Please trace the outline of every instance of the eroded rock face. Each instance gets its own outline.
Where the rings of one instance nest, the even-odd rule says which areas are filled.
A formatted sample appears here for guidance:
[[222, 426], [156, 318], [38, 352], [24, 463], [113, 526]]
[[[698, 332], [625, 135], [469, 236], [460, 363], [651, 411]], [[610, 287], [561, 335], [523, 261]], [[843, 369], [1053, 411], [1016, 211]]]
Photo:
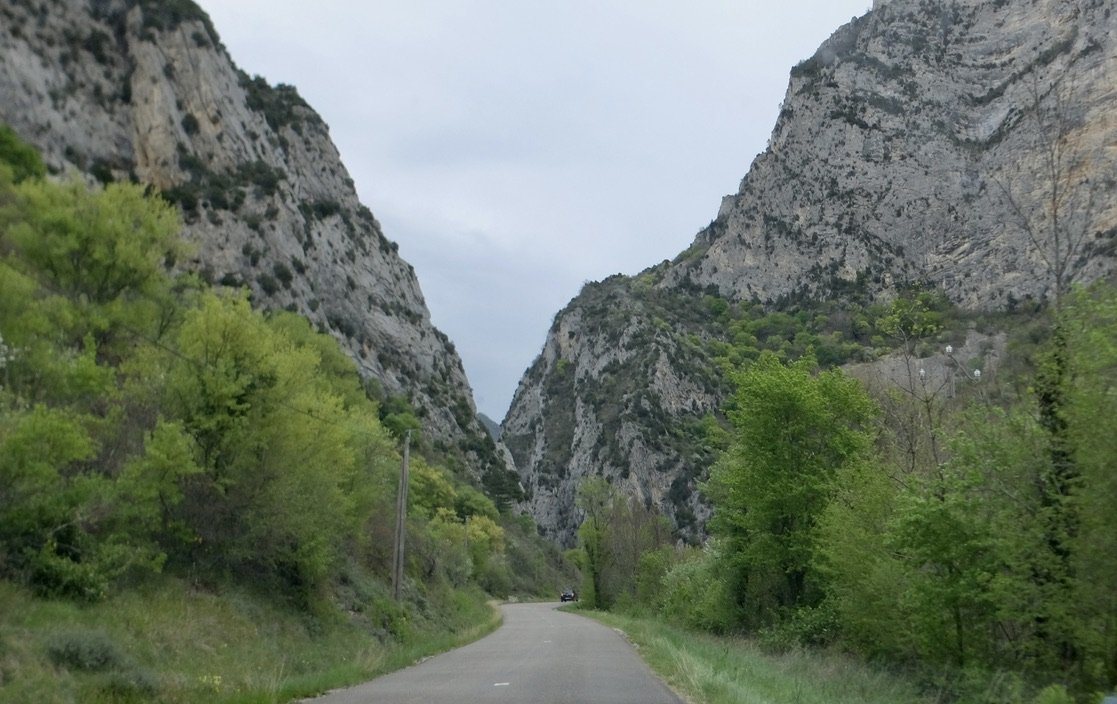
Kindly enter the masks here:
[[[689, 278], [701, 288], [711, 283], [728, 296], [772, 300], [798, 293], [825, 294], [861, 277], [871, 287], [883, 291], [905, 281], [930, 281], [943, 286], [953, 300], [968, 307], [997, 309], [1023, 299], [1049, 297], [1054, 281], [1044, 261], [1048, 253], [1032, 245], [1008, 198], [1017, 199], [1041, 226], [1045, 184], [1047, 147], [1061, 141], [1063, 186], [1080, 184], [1079, 168], [1109, 179], [1117, 120], [1112, 110], [1115, 80], [1113, 2], [929, 2], [894, 0], [839, 30], [810, 58], [793, 69], [788, 92], [768, 150], [756, 160], [736, 195], [726, 198], [715, 223], [695, 240], [696, 256], [671, 272], [669, 284]], [[1112, 240], [1117, 215], [1112, 199], [1087, 208], [1085, 192], [1063, 204], [1064, 226], [1089, 239]], [[1079, 278], [1094, 278], [1110, 265], [1103, 256], [1072, 272]], [[1033, 114], [1038, 99], [1040, 126]]]
[[793, 300], [838, 298], [849, 293], [886, 298], [903, 286], [915, 283], [939, 287], [953, 302], [972, 309], [1009, 309], [1024, 300], [1048, 300], [1071, 283], [1112, 275], [1117, 234], [1117, 4], [1110, 0], [960, 1], [880, 0], [871, 12], [836, 31], [814, 56], [793, 68], [786, 97], [766, 151], [753, 162], [737, 193], [726, 197], [717, 216], [685, 252], [632, 278], [619, 277], [588, 286], [557, 317], [542, 353], [525, 375], [503, 426], [503, 439], [512, 451], [530, 498], [524, 505], [550, 534], [570, 545], [580, 518], [573, 503], [574, 485], [585, 474], [601, 474], [666, 511], [686, 537], [698, 537], [706, 510], [694, 487], [713, 458], [698, 437], [703, 416], [719, 408], [727, 394], [704, 351], [704, 342], [727, 339], [704, 309], [712, 298], [780, 305]]
[[103, 180], [133, 178], [154, 185], [183, 209], [186, 235], [196, 246], [196, 258], [187, 264], [213, 283], [248, 287], [257, 307], [298, 311], [334, 335], [351, 354], [365, 378], [377, 380], [387, 395], [406, 395], [421, 416], [426, 434], [439, 448], [464, 458], [475, 478], [504, 473], [506, 469], [476, 417], [471, 390], [453, 345], [432, 323], [414, 269], [400, 258], [369, 209], [360, 203], [325, 124], [291, 86], [274, 87], [237, 69], [203, 11], [189, 3], [164, 3], [157, 0], [60, 0], [52, 2], [6, 2], [0, 9], [0, 118], [42, 151], [52, 172], [77, 171]]

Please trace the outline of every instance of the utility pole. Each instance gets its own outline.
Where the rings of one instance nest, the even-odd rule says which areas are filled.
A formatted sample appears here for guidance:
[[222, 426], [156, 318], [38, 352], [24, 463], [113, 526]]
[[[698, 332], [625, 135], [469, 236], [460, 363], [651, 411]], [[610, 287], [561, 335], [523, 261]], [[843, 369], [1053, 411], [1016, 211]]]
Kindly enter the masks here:
[[395, 601], [400, 601], [403, 573], [406, 519], [409, 479], [409, 448], [411, 431], [407, 430], [405, 439], [399, 486], [397, 497], [396, 527], [393, 575], [393, 585], [394, 597]]

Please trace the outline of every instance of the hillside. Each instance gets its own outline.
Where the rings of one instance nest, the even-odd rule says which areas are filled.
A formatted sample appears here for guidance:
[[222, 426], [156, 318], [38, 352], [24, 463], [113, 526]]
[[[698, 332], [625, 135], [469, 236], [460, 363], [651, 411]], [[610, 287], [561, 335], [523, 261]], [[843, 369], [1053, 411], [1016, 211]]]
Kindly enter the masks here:
[[250, 289], [255, 308], [299, 312], [338, 340], [356, 362], [373, 395], [418, 418], [430, 449], [500, 496], [515, 496], [519, 490], [477, 417], [471, 390], [453, 343], [433, 325], [415, 271], [399, 255], [370, 210], [360, 202], [323, 119], [288, 85], [274, 86], [237, 68], [205, 13], [191, 1], [122, 0], [93, 2], [71, 1], [52, 3], [6, 2], [0, 12], [0, 120], [41, 151], [52, 173], [76, 171], [103, 182], [133, 180], [154, 186], [181, 209], [195, 253], [179, 265], [198, 272], [209, 283]]
[[[581, 516], [574, 505], [574, 488], [584, 476], [601, 475], [669, 515], [684, 538], [699, 539], [707, 509], [696, 489], [716, 454], [716, 434], [708, 433], [726, 399], [723, 359], [727, 347], [773, 346], [787, 354], [805, 349], [793, 339], [822, 306], [830, 321], [820, 329], [832, 363], [869, 361], [885, 351], [870, 340], [871, 305], [918, 287], [941, 292], [948, 301], [969, 311], [1015, 311], [1051, 302], [1071, 285], [1113, 273], [1117, 202], [1112, 196], [1113, 144], [1117, 139], [1113, 3], [1104, 0], [1019, 3], [972, 0], [950, 3], [890, 0], [836, 31], [813, 56], [796, 65], [767, 149], [753, 163], [736, 194], [725, 197], [717, 216], [678, 257], [631, 276], [590, 284], [557, 315], [541, 354], [524, 375], [502, 429], [529, 496], [524, 505], [550, 535], [570, 545]], [[798, 316], [794, 326], [777, 314]]]

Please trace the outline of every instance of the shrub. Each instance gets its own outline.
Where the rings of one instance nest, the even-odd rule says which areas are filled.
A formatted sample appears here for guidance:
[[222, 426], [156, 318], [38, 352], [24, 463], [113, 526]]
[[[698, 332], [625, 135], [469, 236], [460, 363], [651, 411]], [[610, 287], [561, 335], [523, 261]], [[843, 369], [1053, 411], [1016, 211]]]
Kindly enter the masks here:
[[285, 288], [289, 288], [293, 280], [293, 275], [290, 269], [285, 264], [278, 262], [273, 265], [273, 272], [276, 278], [282, 283]]
[[90, 683], [97, 693], [114, 702], [138, 702], [153, 701], [160, 690], [158, 679], [154, 673], [138, 666], [117, 644], [107, 633], [101, 630], [84, 630], [54, 633], [46, 642], [46, 653], [49, 660], [56, 666], [96, 675]]
[[47, 543], [30, 558], [29, 565], [31, 588], [40, 596], [71, 598], [93, 602], [104, 598], [108, 590], [108, 580], [93, 561], [81, 562], [56, 553], [53, 544]]
[[46, 641], [46, 651], [48, 658], [53, 664], [70, 669], [88, 672], [101, 672], [124, 669], [131, 666], [129, 659], [106, 632], [98, 630], [93, 631], [76, 631], [55, 633]]
[[279, 286], [275, 279], [270, 275], [266, 273], [261, 273], [257, 278], [257, 282], [263, 291], [268, 295], [273, 295], [279, 290]]
[[37, 150], [22, 141], [14, 131], [6, 125], [0, 124], [0, 162], [12, 166], [14, 180], [18, 182], [28, 178], [42, 178], [46, 173], [46, 167]]
[[729, 587], [724, 576], [719, 574], [718, 565], [723, 559], [716, 544], [713, 545], [697, 555], [674, 566], [664, 575], [661, 611], [665, 616], [686, 626], [717, 632], [725, 632], [737, 623]]
[[181, 120], [181, 124], [186, 134], [193, 135], [198, 133], [200, 125], [196, 116], [192, 113], [186, 113]]

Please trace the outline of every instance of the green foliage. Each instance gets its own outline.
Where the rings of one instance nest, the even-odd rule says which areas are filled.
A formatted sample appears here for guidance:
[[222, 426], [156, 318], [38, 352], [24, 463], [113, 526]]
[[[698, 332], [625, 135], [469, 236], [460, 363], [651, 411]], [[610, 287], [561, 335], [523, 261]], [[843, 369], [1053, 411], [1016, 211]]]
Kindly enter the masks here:
[[[353, 363], [332, 339], [290, 312], [263, 314], [252, 310], [244, 293], [206, 291], [192, 276], [172, 277], [168, 267], [185, 253], [174, 209], [130, 183], [91, 189], [76, 181], [58, 183], [30, 177], [16, 184], [8, 168], [0, 169], [0, 437], [0, 579], [25, 584], [41, 596], [97, 602], [143, 587], [161, 572], [187, 576], [199, 585], [248, 584], [323, 618], [336, 614], [347, 573], [366, 573], [374, 583], [385, 578], [390, 561], [396, 484], [400, 463], [396, 440], [388, 431], [418, 428], [407, 402], [389, 401], [386, 416], [368, 396]], [[513, 588], [550, 593], [554, 586], [513, 579], [499, 509], [482, 491], [418, 459], [408, 537], [429, 549], [408, 562], [407, 578], [416, 592], [444, 586], [456, 563], [466, 567], [452, 583], [466, 589], [479, 583], [503, 595]], [[99, 689], [142, 700], [143, 678], [130, 671], [105, 670]], [[542, 551], [533, 526], [517, 537], [517, 553], [525, 560]], [[360, 602], [345, 606], [346, 611], [379, 607]], [[286, 282], [293, 274], [277, 265], [275, 275]]]
[[196, 564], [248, 572], [260, 570], [282, 579], [291, 589], [312, 591], [327, 575], [341, 545], [355, 536], [361, 522], [347, 488], [357, 483], [357, 453], [362, 441], [353, 422], [366, 424], [371, 418], [360, 418], [360, 408], [347, 413], [344, 404], [318, 376], [316, 350], [293, 343], [251, 311], [245, 298], [229, 299], [207, 294], [184, 319], [176, 346], [192, 363], [176, 364], [167, 380], [172, 409], [193, 441], [200, 472], [191, 475], [174, 518], [189, 526], [190, 540], [179, 548]]
[[803, 704], [930, 704], [944, 699], [921, 692], [915, 682], [881, 668], [858, 662], [839, 652], [796, 649], [785, 653], [773, 654], [766, 652], [750, 639], [714, 637], [653, 619], [611, 614], [591, 613], [590, 615], [619, 630], [635, 643], [641, 655], [657, 673], [687, 700], [709, 704], [737, 704], [741, 702], [797, 702]]
[[208, 15], [192, 0], [130, 0], [130, 5], [139, 5], [142, 9], [143, 26], [150, 39], [155, 40], [151, 35], [151, 31], [173, 31], [185, 22], [201, 22], [210, 41], [215, 46], [219, 45], [217, 34]]
[[42, 178], [46, 173], [46, 168], [39, 153], [34, 148], [21, 141], [12, 128], [0, 123], [0, 164], [10, 169], [12, 182], [18, 183], [25, 180]]
[[421, 423], [409, 401], [405, 396], [391, 396], [380, 404], [379, 416], [382, 423], [395, 437], [402, 439], [408, 432], [415, 433], [421, 430]]
[[1098, 286], [1072, 295], [1064, 310], [1064, 324], [1072, 354], [1066, 406], [1062, 413], [1067, 424], [1066, 436], [1073, 453], [1074, 465], [1078, 474], [1067, 501], [1072, 521], [1064, 544], [1069, 550], [1069, 568], [1073, 576], [1070, 614], [1075, 625], [1073, 641], [1080, 649], [1088, 677], [1099, 686], [1113, 688], [1117, 682], [1117, 594], [1110, 587], [1117, 579], [1117, 533], [1114, 529], [1113, 507], [1117, 505], [1117, 474], [1113, 467], [1113, 458], [1117, 456], [1117, 433], [1110, 432], [1108, 425], [1117, 415], [1117, 403], [1113, 391], [1117, 383], [1117, 292], [1112, 287]]
[[300, 134], [304, 120], [316, 119], [316, 115], [292, 86], [281, 84], [274, 87], [270, 86], [263, 77], [258, 76], [250, 77], [246, 74], [240, 73], [240, 85], [245, 90], [248, 107], [262, 113], [271, 129], [278, 132], [286, 126]]
[[61, 186], [46, 182], [27, 182], [20, 187], [18, 204], [12, 214], [13, 222], [5, 238], [27, 264], [42, 275], [56, 292], [75, 298], [81, 295], [113, 312], [112, 303], [131, 297], [151, 295], [162, 282], [164, 261], [177, 258], [185, 251], [179, 239], [177, 217], [171, 208], [146, 198], [142, 188], [128, 184], [111, 184], [102, 191], [91, 191], [77, 181]]
[[[585, 516], [578, 529], [579, 549], [579, 565], [583, 573], [584, 583], [579, 596], [584, 602], [598, 607], [607, 608], [619, 603], [632, 603], [637, 600], [642, 581], [645, 590], [654, 589], [648, 582], [649, 577], [662, 573], [663, 565], [657, 570], [644, 559], [670, 542], [670, 530], [665, 518], [634, 497], [624, 497], [603, 477], [586, 477], [577, 485], [576, 504]], [[654, 570], [651, 574], [640, 575], [643, 569]]]
[[686, 626], [714, 632], [725, 632], [732, 629], [739, 618], [739, 613], [726, 569], [725, 548], [723, 543], [715, 541], [701, 551], [691, 549], [672, 567], [667, 570], [663, 578], [662, 594], [657, 604], [660, 612], [673, 621]]
[[[1049, 343], [1063, 351], [1066, 384], [1054, 403], [1040, 395], [1009, 410], [981, 406], [965, 411], [939, 465], [910, 467], [866, 466], [841, 474], [838, 492], [820, 520], [822, 538], [819, 565], [829, 578], [829, 594], [846, 640], [868, 654], [981, 672], [992, 668], [1026, 673], [1031, 682], [1050, 681], [1074, 670], [1077, 690], [1111, 687], [1117, 676], [1112, 667], [1114, 602], [1108, 584], [1115, 576], [1105, 555], [1113, 555], [1111, 512], [1114, 498], [1109, 433], [1098, 432], [1098, 419], [1112, 416], [1110, 394], [1117, 328], [1112, 291], [1101, 289], [1076, 297], [1065, 307], [1059, 326], [1064, 332]], [[1044, 423], [1044, 402], [1057, 414], [1058, 424]], [[1060, 443], [1052, 444], [1052, 428], [1059, 428]], [[1039, 696], [1060, 696], [1052, 689]]]
[[579, 545], [584, 555], [584, 571], [587, 582], [581, 596], [588, 604], [600, 607], [607, 607], [612, 603], [604, 586], [604, 574], [609, 564], [610, 557], [607, 552], [607, 516], [616, 498], [616, 493], [610, 484], [602, 477], [588, 477], [579, 483], [576, 490], [576, 506], [584, 512], [585, 517], [578, 531]]
[[780, 610], [818, 604], [824, 594], [811, 565], [817, 548], [816, 522], [829, 500], [837, 471], [866, 461], [873, 439], [870, 424], [876, 410], [858, 383], [837, 370], [815, 374], [815, 361], [809, 357], [785, 366], [769, 353], [736, 375], [737, 389], [730, 418], [734, 426], [734, 444], [712, 473], [705, 489], [716, 507], [710, 530], [726, 540], [726, 558], [733, 563], [734, 594], [747, 625], [755, 627], [773, 622]]

